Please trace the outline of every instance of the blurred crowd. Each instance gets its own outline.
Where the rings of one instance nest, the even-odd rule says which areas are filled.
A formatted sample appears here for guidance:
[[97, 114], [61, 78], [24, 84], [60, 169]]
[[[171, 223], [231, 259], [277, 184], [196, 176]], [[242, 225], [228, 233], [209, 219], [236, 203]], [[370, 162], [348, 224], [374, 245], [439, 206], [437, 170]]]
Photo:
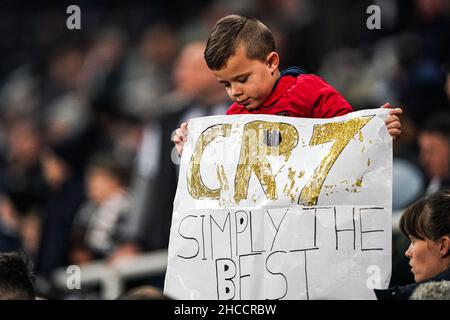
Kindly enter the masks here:
[[[386, 102], [403, 108], [403, 133], [394, 146], [394, 210], [404, 208], [420, 197], [450, 185], [450, 53], [449, 48], [450, 2], [446, 0], [386, 0], [370, 1], [280, 0], [224, 1], [218, 0], [164, 1], [71, 1], [81, 8], [81, 30], [67, 30], [66, 24], [68, 4], [45, 1], [0, 1], [0, 183], [0, 251], [23, 250], [32, 260], [43, 294], [52, 295], [51, 277], [56, 268], [101, 259], [111, 262], [144, 252], [167, 248], [174, 196], [176, 191], [179, 159], [170, 140], [174, 130], [184, 121], [194, 117], [224, 113], [230, 103], [222, 86], [218, 84], [203, 60], [203, 52], [209, 31], [217, 19], [229, 13], [249, 14], [263, 21], [274, 33], [281, 58], [281, 68], [295, 65], [320, 75], [343, 94], [356, 110], [379, 107]], [[366, 7], [377, 4], [381, 11], [381, 30], [368, 30]]]

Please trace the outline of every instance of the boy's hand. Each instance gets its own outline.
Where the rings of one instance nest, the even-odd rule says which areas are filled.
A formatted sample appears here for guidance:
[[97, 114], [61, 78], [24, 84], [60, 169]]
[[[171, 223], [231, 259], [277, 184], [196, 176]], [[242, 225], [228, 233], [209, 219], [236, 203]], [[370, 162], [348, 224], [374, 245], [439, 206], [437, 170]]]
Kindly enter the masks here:
[[179, 128], [175, 131], [175, 135], [173, 137], [173, 141], [180, 157], [181, 157], [183, 149], [184, 144], [187, 138], [188, 131], [187, 127], [188, 123], [186, 122], [185, 122], [181, 124], [180, 128]]
[[[386, 118], [385, 123], [389, 133], [393, 138], [395, 140], [400, 136], [401, 132], [401, 123], [399, 117], [402, 113], [402, 109], [400, 108], [396, 108], [391, 110], [388, 117]], [[382, 108], [391, 108], [391, 107], [390, 103], [387, 103], [382, 106]]]

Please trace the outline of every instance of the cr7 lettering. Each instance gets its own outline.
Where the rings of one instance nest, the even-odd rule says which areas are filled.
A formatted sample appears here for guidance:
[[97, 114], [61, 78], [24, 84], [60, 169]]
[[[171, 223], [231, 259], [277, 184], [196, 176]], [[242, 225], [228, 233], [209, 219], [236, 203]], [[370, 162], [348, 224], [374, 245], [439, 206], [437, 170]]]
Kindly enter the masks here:
[[[300, 136], [295, 126], [286, 123], [257, 120], [245, 124], [241, 137], [240, 153], [234, 176], [234, 192], [233, 199], [237, 204], [242, 200], [248, 198], [248, 189], [252, 173], [257, 178], [267, 199], [274, 200], [278, 199], [276, 176], [273, 171], [269, 157], [280, 157], [286, 163], [299, 144]], [[332, 167], [342, 152], [356, 134], [371, 120], [373, 116], [365, 116], [340, 122], [334, 122], [315, 125], [308, 145], [310, 147], [332, 142], [332, 146], [322, 159], [309, 178], [299, 194], [297, 203], [308, 206], [316, 205], [324, 182]], [[195, 199], [202, 199], [219, 200], [224, 187], [222, 182], [219, 188], [211, 188], [206, 185], [201, 174], [201, 168], [202, 158], [207, 147], [218, 137], [229, 138], [232, 130], [232, 124], [218, 124], [205, 129], [200, 135], [196, 142], [187, 170], [187, 185], [190, 195]], [[219, 181], [223, 179], [220, 174], [221, 169], [217, 168]], [[299, 172], [304, 168], [296, 168]]]

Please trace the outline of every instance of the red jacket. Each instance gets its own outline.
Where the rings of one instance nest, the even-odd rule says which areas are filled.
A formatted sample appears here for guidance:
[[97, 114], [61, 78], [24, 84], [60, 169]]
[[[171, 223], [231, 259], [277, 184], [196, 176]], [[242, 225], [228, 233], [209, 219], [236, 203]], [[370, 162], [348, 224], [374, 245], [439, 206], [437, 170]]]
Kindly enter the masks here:
[[243, 106], [235, 102], [230, 107], [227, 111], [226, 115], [239, 114], [269, 114], [295, 117], [312, 118], [329, 118], [337, 116], [344, 115], [353, 111], [349, 103], [332, 87], [321, 78], [312, 74], [299, 74], [296, 76], [290, 72], [281, 76], [271, 94], [261, 107], [250, 111]]

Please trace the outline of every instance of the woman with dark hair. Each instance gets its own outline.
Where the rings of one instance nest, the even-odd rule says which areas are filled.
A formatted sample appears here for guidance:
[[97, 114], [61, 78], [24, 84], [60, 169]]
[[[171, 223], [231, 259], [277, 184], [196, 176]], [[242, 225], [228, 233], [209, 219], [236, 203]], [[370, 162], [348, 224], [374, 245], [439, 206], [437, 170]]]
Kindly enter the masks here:
[[428, 197], [420, 199], [408, 208], [403, 214], [400, 220], [399, 224], [401, 232], [410, 239], [411, 243], [405, 254], [410, 260], [411, 271], [414, 275], [414, 279], [416, 283], [405, 286], [395, 287], [385, 290], [376, 290], [378, 299], [393, 299], [398, 300], [409, 299], [414, 290], [421, 284], [425, 282], [450, 280], [450, 190], [444, 190]]

